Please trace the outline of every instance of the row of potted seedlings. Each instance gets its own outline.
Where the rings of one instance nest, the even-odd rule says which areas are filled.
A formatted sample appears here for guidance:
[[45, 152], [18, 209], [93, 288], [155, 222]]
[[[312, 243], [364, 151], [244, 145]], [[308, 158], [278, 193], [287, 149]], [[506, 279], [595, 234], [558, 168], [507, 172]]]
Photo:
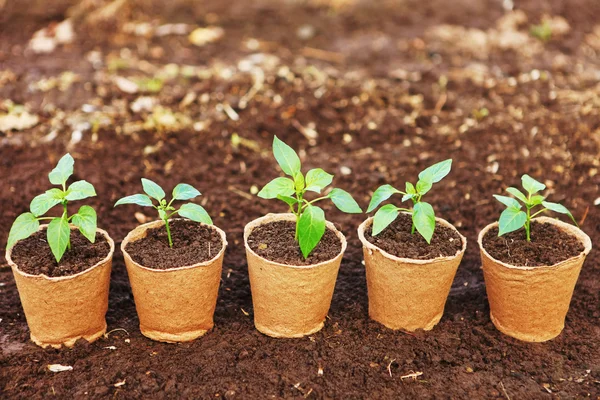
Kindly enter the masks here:
[[[114, 243], [106, 232], [98, 228], [95, 210], [86, 204], [69, 216], [68, 203], [97, 195], [91, 183], [81, 180], [66, 186], [74, 167], [74, 159], [67, 153], [48, 176], [51, 183], [57, 186], [34, 198], [28, 212], [17, 217], [10, 231], [6, 256], [14, 275], [33, 341], [40, 346], [70, 347], [81, 337], [91, 342], [104, 334]], [[327, 219], [317, 202], [328, 200], [345, 213], [363, 213], [351, 195], [338, 187], [326, 192], [334, 177], [318, 167], [302, 174], [300, 159], [292, 148], [275, 137], [272, 151], [285, 176], [273, 179], [257, 195], [262, 198], [283, 200], [289, 207], [290, 213], [266, 215], [245, 225], [244, 234], [256, 329], [271, 337], [300, 337], [320, 331], [328, 313], [340, 264], [347, 245], [344, 235]], [[592, 245], [589, 237], [576, 226], [538, 215], [548, 210], [574, 217], [564, 206], [546, 201], [540, 193], [546, 186], [525, 174], [522, 178], [523, 190], [507, 188], [512, 197], [494, 195], [506, 208], [497, 221], [482, 229], [478, 238], [492, 321], [501, 332], [522, 340], [536, 342], [549, 340], [560, 334], [582, 264]], [[225, 232], [215, 226], [204, 208], [189, 201], [176, 209], [173, 202], [193, 200], [201, 193], [188, 184], [176, 185], [169, 200], [160, 185], [142, 178], [143, 193], [124, 197], [114, 205], [133, 204], [156, 209], [160, 219], [137, 227], [126, 236], [121, 245], [143, 335], [152, 339], [171, 343], [196, 339], [212, 328], [226, 242]], [[443, 161], [421, 171], [415, 184], [406, 182], [404, 191], [385, 184], [375, 191], [366, 212], [378, 211], [359, 226], [358, 234], [363, 246], [369, 301], [369, 316], [389, 328], [409, 331], [431, 329], [440, 321], [453, 280], [468, 243], [452, 224], [436, 216], [431, 205], [422, 198], [451, 171], [452, 160]], [[388, 204], [378, 207], [397, 193], [403, 202], [411, 201], [412, 208]], [[46, 212], [61, 204], [63, 211], [60, 217], [45, 217]]]

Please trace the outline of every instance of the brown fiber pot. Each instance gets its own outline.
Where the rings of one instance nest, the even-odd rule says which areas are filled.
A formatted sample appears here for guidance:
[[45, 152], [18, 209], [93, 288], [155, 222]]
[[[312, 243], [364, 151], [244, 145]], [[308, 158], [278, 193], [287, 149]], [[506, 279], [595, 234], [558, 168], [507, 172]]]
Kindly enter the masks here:
[[552, 224], [578, 238], [584, 246], [584, 250], [576, 256], [554, 265], [537, 267], [515, 266], [497, 260], [490, 256], [482, 245], [483, 236], [493, 227], [497, 226], [497, 222], [489, 225], [481, 231], [478, 238], [486, 287], [490, 308], [490, 317], [496, 328], [505, 334], [527, 342], [543, 342], [554, 338], [561, 333], [574, 289], [583, 263], [592, 246], [590, 238], [580, 229], [572, 225], [547, 217], [538, 217], [534, 221]]
[[208, 226], [220, 234], [223, 245], [211, 260], [193, 265], [162, 270], [145, 267], [134, 261], [126, 251], [127, 244], [145, 237], [148, 229], [165, 226], [163, 221], [153, 221], [139, 226], [130, 232], [123, 241], [121, 245], [140, 323], [140, 329], [143, 335], [151, 339], [164, 342], [183, 342], [193, 340], [203, 335], [214, 326], [213, 317], [216, 306], [224, 253], [227, 245], [226, 236], [222, 230], [212, 225]]
[[390, 254], [366, 240], [365, 235], [365, 229], [372, 224], [373, 218], [369, 218], [358, 227], [358, 235], [363, 245], [369, 302], [369, 317], [389, 328], [399, 330], [414, 331], [418, 329], [431, 330], [440, 320], [443, 314], [446, 301], [456, 272], [464, 254], [467, 242], [466, 238], [459, 233], [453, 225], [440, 218], [436, 218], [437, 224], [450, 228], [457, 232], [462, 241], [462, 248], [455, 255], [448, 257], [440, 257], [429, 260], [402, 258]]
[[343, 254], [347, 245], [344, 235], [336, 229], [332, 223], [327, 222], [327, 228], [335, 232], [341, 242], [341, 252], [331, 260], [308, 266], [288, 265], [270, 261], [257, 255], [248, 245], [247, 240], [253, 230], [260, 225], [276, 221], [295, 221], [296, 217], [292, 214], [268, 214], [247, 224], [244, 230], [244, 236], [254, 311], [254, 322], [257, 329], [261, 332], [272, 337], [300, 337], [312, 334], [322, 329], [326, 317], [329, 310], [337, 277]]
[[[105, 238], [109, 244], [110, 248], [109, 254], [101, 261], [84, 271], [74, 275], [59, 277], [49, 277], [45, 275], [33, 275], [22, 272], [11, 258], [12, 247], [6, 250], [6, 260], [12, 269], [30, 332], [30, 339], [39, 346], [58, 348], [62, 346], [72, 347], [78, 339], [82, 338], [92, 343], [106, 332], [106, 326], [105, 316], [108, 306], [108, 299], [112, 261], [114, 250], [114, 243], [106, 231], [97, 229]], [[48, 225], [41, 225], [40, 230], [44, 229]], [[78, 228], [71, 226], [72, 231]]]

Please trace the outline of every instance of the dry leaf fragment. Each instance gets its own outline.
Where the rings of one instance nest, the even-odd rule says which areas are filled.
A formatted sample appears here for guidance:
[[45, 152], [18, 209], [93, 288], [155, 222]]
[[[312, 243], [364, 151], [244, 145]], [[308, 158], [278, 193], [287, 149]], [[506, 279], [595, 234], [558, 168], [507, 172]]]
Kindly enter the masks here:
[[59, 364], [50, 364], [46, 367], [52, 372], [60, 372], [69, 371], [73, 370], [73, 367]]
[[197, 46], [203, 46], [209, 43], [215, 42], [223, 37], [225, 32], [223, 28], [219, 27], [210, 26], [203, 28], [197, 28], [191, 32], [188, 38], [191, 43]]

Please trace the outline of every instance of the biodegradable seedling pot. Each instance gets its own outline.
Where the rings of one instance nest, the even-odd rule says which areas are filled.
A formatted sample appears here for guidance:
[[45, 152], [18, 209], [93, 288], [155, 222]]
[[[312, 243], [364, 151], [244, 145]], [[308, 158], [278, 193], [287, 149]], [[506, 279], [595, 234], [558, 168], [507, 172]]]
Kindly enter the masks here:
[[[45, 275], [32, 275], [21, 271], [11, 257], [13, 247], [6, 249], [6, 260], [12, 269], [23, 308], [30, 331], [30, 337], [33, 342], [42, 347], [60, 348], [61, 346], [72, 347], [78, 339], [83, 338], [89, 342], [93, 342], [106, 332], [106, 326], [105, 316], [108, 306], [108, 299], [114, 243], [106, 231], [99, 229], [95, 230], [102, 234], [109, 244], [110, 250], [107, 256], [101, 261], [84, 271], [70, 276], [54, 277], [49, 277]], [[41, 225], [39, 229], [44, 229], [49, 225]], [[78, 228], [71, 226], [72, 231]]]
[[134, 261], [126, 251], [127, 244], [146, 237], [148, 229], [163, 227], [165, 221], [153, 221], [139, 226], [130, 232], [123, 241], [121, 245], [140, 323], [140, 329], [143, 335], [151, 339], [164, 342], [183, 342], [193, 340], [203, 335], [214, 326], [213, 317], [216, 305], [221, 276], [223, 257], [227, 244], [225, 232], [213, 225], [206, 225], [220, 234], [223, 246], [211, 260], [200, 263], [163, 270], [145, 267]]
[[254, 312], [254, 322], [257, 329], [261, 332], [272, 337], [300, 337], [312, 334], [322, 329], [326, 317], [329, 310], [337, 276], [343, 254], [347, 245], [344, 235], [336, 229], [332, 223], [327, 221], [326, 226], [335, 233], [341, 242], [341, 251], [335, 258], [317, 264], [306, 266], [287, 265], [265, 259], [254, 252], [248, 244], [247, 240], [254, 229], [260, 225], [278, 221], [296, 221], [295, 214], [269, 214], [246, 224], [244, 231], [244, 239], [247, 257]]
[[527, 342], [543, 342], [554, 338], [561, 333], [574, 289], [583, 263], [592, 246], [590, 238], [579, 228], [561, 221], [546, 217], [532, 219], [542, 223], [550, 223], [562, 230], [578, 238], [584, 246], [584, 250], [577, 256], [553, 265], [532, 267], [511, 265], [495, 259], [485, 250], [482, 241], [487, 232], [499, 223], [493, 223], [484, 228], [479, 234], [478, 241], [480, 247], [484, 276], [490, 309], [490, 317], [496, 328], [505, 334]]
[[397, 257], [370, 243], [365, 237], [365, 230], [373, 223], [373, 218], [368, 218], [358, 227], [358, 235], [363, 245], [369, 304], [369, 316], [374, 320], [381, 323], [388, 328], [397, 330], [414, 331], [418, 329], [431, 330], [440, 320], [443, 314], [445, 305], [455, 274], [464, 254], [466, 247], [466, 238], [459, 233], [453, 225], [440, 218], [436, 218], [436, 223], [450, 228], [457, 232], [462, 241], [462, 248], [454, 256], [423, 260]]

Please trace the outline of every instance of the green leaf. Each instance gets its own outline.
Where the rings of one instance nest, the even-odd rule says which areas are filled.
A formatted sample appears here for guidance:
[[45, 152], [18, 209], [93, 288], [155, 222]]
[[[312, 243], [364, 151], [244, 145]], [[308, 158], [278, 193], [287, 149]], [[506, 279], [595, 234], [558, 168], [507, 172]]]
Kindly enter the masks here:
[[508, 208], [503, 211], [499, 219], [499, 232], [498, 236], [501, 236], [507, 233], [515, 231], [523, 227], [527, 219], [526, 213], [517, 209], [512, 208]]
[[172, 192], [173, 199], [178, 200], [189, 200], [201, 195], [201, 193], [191, 185], [183, 183], [179, 183], [181, 184], [176, 185]]
[[96, 196], [96, 192], [92, 184], [84, 180], [79, 180], [81, 181], [77, 181], [70, 185], [67, 191], [67, 195], [65, 197], [67, 200], [72, 201], [84, 199], [90, 197]]
[[9, 248], [13, 246], [17, 241], [28, 238], [39, 229], [39, 222], [33, 214], [28, 212], [20, 215], [16, 218], [10, 230], [7, 246]]
[[266, 199], [270, 199], [277, 198], [278, 195], [285, 196], [289, 196], [295, 193], [294, 183], [291, 179], [284, 177], [279, 177], [274, 179], [264, 186], [258, 194], [259, 197]]
[[373, 226], [372, 235], [375, 236], [382, 232], [391, 223], [398, 217], [399, 213], [399, 208], [391, 204], [387, 204], [382, 207], [375, 213], [373, 221]]
[[304, 258], [307, 258], [312, 251], [318, 244], [324, 234], [326, 227], [326, 223], [324, 213], [322, 209], [316, 206], [308, 205], [302, 214], [298, 222], [298, 239], [300, 248]]
[[167, 212], [163, 209], [158, 209], [159, 218], [162, 220], [166, 220], [167, 218]]
[[519, 189], [512, 187], [510, 187], [505, 190], [510, 194], [511, 194], [523, 202], [526, 203], [528, 202], [527, 198]]
[[522, 205], [515, 199], [510, 197], [499, 195], [493, 195], [497, 200], [506, 206], [509, 207], [517, 209], [517, 210], [522, 208]]
[[148, 207], [149, 206], [154, 206], [150, 197], [144, 194], [136, 194], [134, 195], [127, 196], [125, 197], [120, 199], [115, 203], [114, 207], [125, 204], [136, 204], [142, 206]]
[[56, 166], [49, 174], [49, 179], [52, 184], [57, 185], [64, 185], [70, 176], [73, 174], [74, 160], [71, 155], [67, 153], [60, 159]]
[[406, 182], [405, 185], [405, 190], [407, 194], [417, 194], [416, 189], [412, 183], [408, 182]]
[[429, 203], [424, 202], [420, 202], [414, 205], [412, 219], [415, 226], [417, 230], [424, 238], [430, 244], [435, 228], [435, 213], [432, 207]]
[[422, 195], [427, 193], [432, 187], [432, 182], [425, 180], [421, 180], [421, 179], [417, 182], [416, 187], [416, 192]]
[[31, 201], [30, 206], [30, 210], [33, 215], [37, 217], [42, 215], [49, 211], [53, 207], [61, 203], [62, 200], [56, 198], [46, 192], [42, 194], [37, 196]]
[[451, 169], [452, 159], [448, 159], [441, 162], [435, 164], [427, 168], [418, 174], [419, 179], [428, 182], [432, 184], [438, 182], [446, 176], [447, 176]]
[[415, 195], [417, 194], [408, 193], [404, 195], [403, 196], [401, 201], [404, 202], [417, 196]]
[[393, 194], [402, 193], [390, 185], [386, 184], [381, 186], [374, 192], [369, 204], [367, 211], [368, 213], [372, 211], [379, 206], [382, 202], [388, 200]]
[[68, 221], [64, 218], [55, 218], [49, 223], [47, 230], [47, 237], [48, 243], [53, 254], [57, 262], [61, 262], [60, 261], [63, 255], [67, 248], [69, 242], [70, 236], [70, 229]]
[[316, 168], [308, 171], [306, 175], [306, 190], [315, 192], [320, 193], [322, 189], [330, 185], [332, 181], [334, 176], [326, 172], [320, 168]]
[[97, 215], [94, 209], [90, 206], [84, 205], [79, 209], [77, 214], [73, 215], [72, 221], [74, 225], [78, 227], [80, 231], [91, 243], [95, 242], [96, 235], [97, 221]]
[[544, 184], [539, 182], [533, 178], [526, 174], [524, 174], [521, 179], [522, 179], [522, 185], [523, 187], [530, 195], [538, 192], [545, 189], [547, 187]]
[[289, 146], [282, 141], [276, 136], [274, 136], [273, 143], [273, 153], [278, 163], [282, 169], [284, 173], [290, 176], [294, 177], [300, 171], [301, 167], [301, 163], [299, 158], [295, 151]]
[[301, 172], [297, 172], [293, 177], [294, 185], [295, 192], [298, 193], [302, 192], [305, 188], [305, 180], [304, 176]]
[[62, 190], [57, 188], [54, 188], [47, 190], [45, 193], [49, 195], [51, 197], [57, 199], [63, 200], [66, 196], [66, 192], [65, 192]]
[[277, 195], [277, 199], [284, 201], [287, 204], [291, 207], [298, 203], [298, 200], [295, 198], [288, 196]]
[[151, 197], [159, 201], [163, 200], [165, 196], [165, 192], [164, 191], [159, 185], [152, 181], [148, 179], [144, 178], [141, 179], [144, 192]]
[[363, 213], [360, 207], [358, 204], [349, 193], [343, 190], [338, 188], [334, 188], [327, 196], [329, 197], [338, 209], [344, 212], [349, 213]]
[[546, 208], [550, 210], [558, 213], [565, 214], [569, 216], [576, 226], [578, 226], [578, 225], [575, 219], [571, 213], [567, 208], [560, 204], [551, 202], [543, 201], [541, 204]]
[[203, 207], [199, 205], [192, 203], [186, 203], [180, 207], [179, 211], [179, 215], [189, 219], [196, 222], [201, 222], [209, 225], [213, 224], [212, 220], [209, 215]]
[[535, 206], [541, 204], [542, 204], [545, 199], [545, 197], [540, 195], [535, 195], [530, 197], [529, 203], [531, 206]]

